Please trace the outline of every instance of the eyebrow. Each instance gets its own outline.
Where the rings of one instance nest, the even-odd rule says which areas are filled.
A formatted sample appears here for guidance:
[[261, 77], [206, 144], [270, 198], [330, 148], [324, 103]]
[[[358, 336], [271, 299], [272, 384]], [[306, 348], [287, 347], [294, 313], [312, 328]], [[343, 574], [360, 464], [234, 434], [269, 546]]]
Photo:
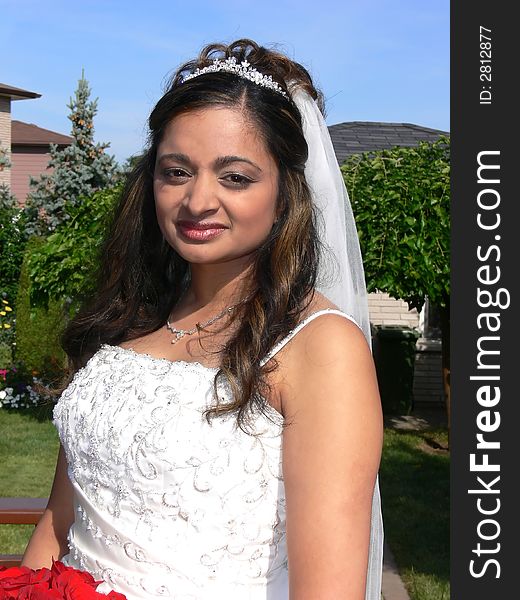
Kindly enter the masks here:
[[[259, 166], [248, 158], [235, 155], [230, 155], [228, 156], [218, 157], [212, 165], [216, 168], [221, 168], [236, 162], [243, 162], [249, 164], [261, 172], [262, 170]], [[187, 165], [191, 164], [190, 156], [180, 153], [169, 153], [167, 154], [161, 155], [157, 162], [162, 162], [165, 160], [174, 160]]]
[[235, 162], [244, 162], [251, 165], [258, 170], [261, 171], [263, 170], [255, 163], [248, 158], [234, 155], [219, 157], [214, 162], [215, 167], [223, 167]]

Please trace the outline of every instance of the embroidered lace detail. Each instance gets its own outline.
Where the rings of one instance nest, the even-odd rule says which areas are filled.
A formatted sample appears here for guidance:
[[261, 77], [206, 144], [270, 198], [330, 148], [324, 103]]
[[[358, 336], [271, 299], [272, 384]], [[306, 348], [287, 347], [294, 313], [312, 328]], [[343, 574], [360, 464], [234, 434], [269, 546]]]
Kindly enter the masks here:
[[[213, 589], [242, 584], [265, 589], [270, 580], [287, 571], [287, 556], [285, 535], [285, 500], [281, 460], [282, 416], [272, 407], [266, 416], [259, 413], [254, 422], [255, 435], [249, 435], [237, 427], [235, 415], [218, 416], [208, 424], [203, 412], [213, 404], [213, 380], [217, 370], [197, 363], [167, 361], [105, 344], [78, 372], [54, 408], [54, 421], [66, 454], [75, 494], [76, 519], [69, 533], [69, 553], [66, 560], [106, 581], [106, 590], [115, 589], [127, 594], [128, 600], [158, 596], [181, 598], [208, 598]], [[221, 385], [217, 393], [227, 400], [231, 391]]]

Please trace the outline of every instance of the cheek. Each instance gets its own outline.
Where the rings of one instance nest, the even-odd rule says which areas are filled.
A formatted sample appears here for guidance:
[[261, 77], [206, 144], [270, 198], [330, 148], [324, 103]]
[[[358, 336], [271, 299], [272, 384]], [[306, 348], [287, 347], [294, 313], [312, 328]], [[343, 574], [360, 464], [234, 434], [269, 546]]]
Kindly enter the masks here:
[[260, 227], [266, 226], [266, 224], [272, 224], [276, 216], [277, 208], [277, 199], [278, 191], [277, 187], [271, 185], [260, 191], [251, 198], [244, 210], [244, 215], [247, 215], [248, 220], [256, 224]]
[[241, 211], [241, 216], [243, 220], [252, 223], [261, 223], [268, 220], [272, 217], [273, 213], [273, 209], [271, 204], [262, 204], [261, 202], [255, 203], [253, 200], [246, 208]]
[[158, 216], [162, 210], [164, 203], [164, 197], [162, 193], [161, 192], [161, 186], [156, 183], [155, 182], [153, 188], [154, 196], [154, 200], [156, 212]]
[[178, 203], [174, 193], [172, 193], [171, 187], [164, 186], [157, 182], [154, 186], [154, 201], [157, 219], [171, 217], [172, 212], [176, 210]]

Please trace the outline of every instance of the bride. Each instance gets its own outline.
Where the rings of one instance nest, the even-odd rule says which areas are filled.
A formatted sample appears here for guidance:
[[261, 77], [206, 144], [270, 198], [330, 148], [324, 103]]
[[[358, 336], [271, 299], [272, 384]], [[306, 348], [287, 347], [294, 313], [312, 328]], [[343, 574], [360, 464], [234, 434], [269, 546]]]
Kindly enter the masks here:
[[35, 568], [49, 565], [53, 558], [85, 570], [104, 582], [98, 591], [118, 590], [132, 600], [162, 597], [179, 599], [302, 600], [313, 599], [380, 600], [382, 531], [377, 475], [382, 443], [381, 409], [371, 353], [363, 271], [352, 213], [320, 109], [322, 100], [305, 68], [283, 55], [245, 39], [228, 45], [206, 45], [197, 59], [180, 67], [151, 114], [149, 148], [128, 179], [104, 247], [97, 292], [68, 326], [63, 339], [73, 374], [53, 413], [61, 444], [50, 502], [28, 545], [22, 564]]

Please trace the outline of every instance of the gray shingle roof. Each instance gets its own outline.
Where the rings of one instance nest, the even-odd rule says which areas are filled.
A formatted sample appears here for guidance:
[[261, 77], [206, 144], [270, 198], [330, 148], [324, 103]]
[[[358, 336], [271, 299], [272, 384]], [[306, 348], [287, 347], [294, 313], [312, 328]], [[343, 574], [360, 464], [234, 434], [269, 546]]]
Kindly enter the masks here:
[[12, 100], [30, 99], [37, 98], [41, 97], [41, 94], [27, 90], [15, 87], [2, 83], [0, 83], [0, 95], [9, 97]]
[[443, 134], [449, 136], [449, 132], [425, 127], [409, 123], [396, 123], [353, 121], [332, 125], [328, 127], [337, 158], [340, 165], [350, 155], [369, 151], [387, 149], [397, 146], [415, 146], [422, 141], [434, 141]]

